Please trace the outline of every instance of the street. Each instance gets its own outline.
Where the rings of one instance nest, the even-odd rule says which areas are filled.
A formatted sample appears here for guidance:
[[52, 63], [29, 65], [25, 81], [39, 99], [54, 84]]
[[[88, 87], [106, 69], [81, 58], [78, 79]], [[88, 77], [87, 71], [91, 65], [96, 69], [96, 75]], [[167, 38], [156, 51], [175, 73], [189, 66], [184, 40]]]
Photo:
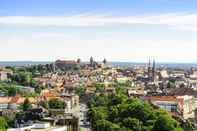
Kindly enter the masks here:
[[83, 131], [91, 131], [90, 126], [90, 122], [89, 122], [87, 117], [88, 109], [87, 105], [82, 103], [80, 103], [80, 111], [79, 115], [80, 113], [79, 118], [79, 125], [82, 130]]

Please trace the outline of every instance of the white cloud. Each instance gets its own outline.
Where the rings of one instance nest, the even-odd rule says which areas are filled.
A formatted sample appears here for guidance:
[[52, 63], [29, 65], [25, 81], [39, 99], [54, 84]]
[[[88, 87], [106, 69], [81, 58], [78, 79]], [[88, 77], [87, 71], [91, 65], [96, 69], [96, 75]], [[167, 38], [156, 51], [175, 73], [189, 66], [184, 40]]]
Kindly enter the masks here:
[[[164, 32], [156, 31], [150, 32], [146, 30], [139, 33], [135, 33], [135, 30], [124, 28], [121, 30], [100, 30], [86, 30], [80, 28], [76, 30], [68, 30], [57, 28], [48, 29], [44, 28], [38, 30], [22, 28], [21, 27], [5, 30], [0, 30], [0, 46], [1, 44], [0, 53], [0, 60], [53, 60], [61, 58], [70, 59], [75, 59], [79, 57], [83, 60], [88, 60], [89, 56], [93, 56], [99, 60], [101, 60], [105, 57], [110, 60], [131, 61], [146, 61], [149, 57], [153, 57], [161, 61], [186, 61], [197, 62], [197, 53], [196, 51], [197, 47], [195, 33], [197, 32], [185, 32], [177, 33], [177, 31], [167, 34]], [[129, 16], [125, 17], [94, 15], [90, 14], [73, 16], [10, 16], [0, 16], [0, 24], [17, 25], [23, 25], [43, 27], [48, 26], [75, 26], [79, 27], [96, 26], [103, 26], [123, 24], [139, 24], [162, 25], [179, 30], [197, 31], [197, 14], [190, 14], [186, 13], [180, 14], [175, 14], [148, 15], [144, 16]]]
[[182, 13], [176, 13], [174, 14], [164, 14], [156, 15], [136, 16], [129, 16], [125, 17], [117, 16], [112, 16], [92, 15], [85, 15], [65, 16], [1, 16], [0, 19], [0, 24], [19, 24], [23, 25], [40, 26], [103, 26], [117, 24], [145, 24], [162, 25], [166, 25], [176, 29], [193, 31], [197, 31], [197, 14], [193, 13], [194, 14]]

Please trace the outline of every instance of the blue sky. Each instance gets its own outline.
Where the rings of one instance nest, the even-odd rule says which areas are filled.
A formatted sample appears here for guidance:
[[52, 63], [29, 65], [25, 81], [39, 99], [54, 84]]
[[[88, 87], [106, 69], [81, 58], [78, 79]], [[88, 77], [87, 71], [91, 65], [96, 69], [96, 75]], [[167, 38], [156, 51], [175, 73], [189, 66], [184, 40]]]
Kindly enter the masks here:
[[196, 10], [197, 0], [71, 0], [0, 0], [0, 60], [37, 60], [74, 59], [80, 58], [85, 61], [91, 56], [95, 57], [96, 60], [101, 60], [106, 57], [109, 61], [148, 61], [149, 57], [154, 58], [158, 61], [163, 62], [197, 62], [197, 36], [197, 8]]
[[196, 7], [197, 1], [195, 0], [54, 0], [1, 0], [0, 7], [1, 11], [0, 14], [5, 16], [9, 15], [13, 16], [14, 15], [36, 16], [40, 15], [43, 16], [48, 15], [46, 16], [55, 15], [59, 16], [64, 15], [68, 15], [78, 13], [84, 13], [88, 12], [99, 13], [103, 13], [105, 12], [118, 15], [127, 15], [134, 14], [138, 15], [139, 13], [146, 14], [153, 13], [153, 14], [157, 13], [172, 12], [181, 12], [196, 11]]

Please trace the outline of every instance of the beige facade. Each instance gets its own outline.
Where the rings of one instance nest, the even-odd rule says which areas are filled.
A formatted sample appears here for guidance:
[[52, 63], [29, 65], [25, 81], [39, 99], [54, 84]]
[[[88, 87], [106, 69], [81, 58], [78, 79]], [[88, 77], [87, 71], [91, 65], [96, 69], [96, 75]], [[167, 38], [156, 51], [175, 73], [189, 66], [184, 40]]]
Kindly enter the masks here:
[[178, 115], [182, 117], [183, 119], [194, 118], [195, 116], [194, 111], [196, 107], [195, 101], [193, 96], [183, 95], [185, 96], [159, 96], [145, 97], [144, 99], [159, 107], [164, 109], [170, 112], [174, 115]]

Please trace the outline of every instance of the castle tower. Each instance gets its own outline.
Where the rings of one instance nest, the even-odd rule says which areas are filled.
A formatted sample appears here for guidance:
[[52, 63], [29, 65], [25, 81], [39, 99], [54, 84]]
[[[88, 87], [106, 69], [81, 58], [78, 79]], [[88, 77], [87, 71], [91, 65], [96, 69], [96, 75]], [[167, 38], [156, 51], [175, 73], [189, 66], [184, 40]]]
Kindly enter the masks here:
[[90, 58], [90, 65], [92, 68], [94, 61], [92, 55]]

